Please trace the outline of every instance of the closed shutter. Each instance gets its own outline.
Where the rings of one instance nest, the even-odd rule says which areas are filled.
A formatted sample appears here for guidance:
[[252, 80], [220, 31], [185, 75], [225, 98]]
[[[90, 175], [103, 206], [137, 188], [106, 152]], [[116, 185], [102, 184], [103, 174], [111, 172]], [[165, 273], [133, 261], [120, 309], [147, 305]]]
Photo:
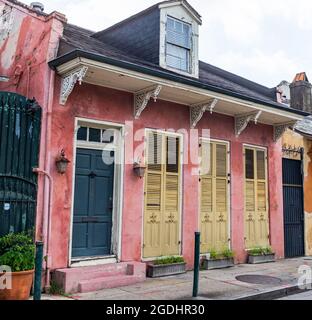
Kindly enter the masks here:
[[268, 208], [267, 201], [268, 197], [267, 190], [266, 156], [266, 152], [263, 150], [249, 148], [245, 148], [245, 234], [246, 248], [252, 248], [261, 246], [266, 247], [269, 243], [269, 229]]
[[202, 238], [201, 249], [201, 253], [208, 253], [211, 249], [222, 250], [228, 247], [228, 195], [227, 158], [228, 148], [226, 144], [202, 141], [200, 151], [201, 160], [200, 195], [200, 207], [201, 229]]
[[180, 164], [179, 160], [180, 152], [180, 139], [162, 134], [151, 132], [148, 136], [148, 149], [147, 151], [148, 157], [145, 193], [144, 237], [144, 252], [143, 254], [145, 258], [179, 254], [180, 236], [179, 230], [180, 226]]
[[144, 250], [146, 257], [155, 257], [161, 255], [161, 236], [162, 204], [162, 153], [163, 146], [162, 145], [162, 136], [156, 133], [149, 133], [147, 141], [148, 141], [147, 154], [147, 174], [145, 188], [145, 206], [144, 229]]

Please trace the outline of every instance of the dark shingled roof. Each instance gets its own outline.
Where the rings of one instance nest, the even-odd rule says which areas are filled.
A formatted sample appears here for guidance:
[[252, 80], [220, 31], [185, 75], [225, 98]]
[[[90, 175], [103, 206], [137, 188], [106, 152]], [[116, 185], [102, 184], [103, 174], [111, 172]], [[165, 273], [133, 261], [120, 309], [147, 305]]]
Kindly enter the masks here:
[[310, 138], [312, 138], [312, 116], [308, 116], [303, 120], [297, 123], [297, 124], [295, 127], [295, 131], [296, 131], [301, 134]]
[[[94, 32], [70, 24], [66, 24], [64, 30], [64, 34], [61, 40], [58, 55], [59, 57], [64, 55], [77, 49], [91, 53], [98, 54], [107, 57], [114, 58], [121, 61], [133, 63], [139, 65], [148, 67], [152, 69], [165, 71], [166, 73], [177, 74], [162, 68], [159, 66], [138, 58], [100, 41], [92, 37]], [[221, 69], [206, 63], [200, 61], [199, 70], [200, 68], [199, 80], [201, 83], [213, 86], [222, 89], [241, 94], [247, 98], [253, 98], [264, 102], [277, 104], [275, 94], [275, 88], [271, 89]], [[179, 75], [180, 77], [194, 80], [194, 78]]]
[[[100, 31], [92, 35], [93, 37], [98, 38], [101, 34], [109, 32], [114, 29], [119, 28], [120, 26], [128, 24], [131, 21], [143, 16], [147, 15], [149, 12], [159, 8], [160, 5], [173, 3], [178, 1], [174, 0], [166, 0], [168, 1], [163, 1], [155, 4], [144, 10], [132, 16], [128, 17], [128, 18], [117, 23], [106, 29]], [[201, 19], [201, 15], [185, 0], [183, 0], [184, 4], [189, 8], [189, 10], [193, 12], [195, 16], [199, 19]]]

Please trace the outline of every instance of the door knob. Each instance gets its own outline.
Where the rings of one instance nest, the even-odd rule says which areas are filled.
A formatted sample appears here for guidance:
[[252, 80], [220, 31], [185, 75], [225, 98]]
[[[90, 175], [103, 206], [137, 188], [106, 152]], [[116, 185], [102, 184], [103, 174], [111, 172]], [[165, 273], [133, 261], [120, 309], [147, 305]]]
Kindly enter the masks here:
[[92, 179], [96, 177], [97, 175], [93, 172], [92, 171], [89, 175], [90, 178]]

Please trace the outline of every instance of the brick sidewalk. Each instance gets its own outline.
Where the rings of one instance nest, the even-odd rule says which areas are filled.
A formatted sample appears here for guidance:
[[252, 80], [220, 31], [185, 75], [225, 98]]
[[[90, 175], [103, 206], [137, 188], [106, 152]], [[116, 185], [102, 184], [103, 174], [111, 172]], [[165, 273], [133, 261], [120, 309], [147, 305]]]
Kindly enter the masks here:
[[[282, 260], [274, 263], [255, 265], [238, 265], [232, 268], [219, 270], [205, 271], [200, 271], [199, 299], [232, 300], [253, 298], [252, 296], [289, 288], [296, 286], [299, 278], [298, 269], [301, 265], [309, 265], [312, 269], [312, 258], [300, 258], [298, 259]], [[108, 289], [91, 293], [77, 294], [71, 297], [71, 299], [78, 300], [167, 300], [192, 299], [192, 287], [193, 273], [189, 272], [182, 275], [156, 279], [148, 279], [142, 283], [125, 287], [113, 289]], [[268, 276], [276, 278], [274, 283], [258, 284], [252, 284], [239, 281], [235, 278], [242, 275], [253, 275]], [[55, 300], [67, 298], [61, 297], [44, 295], [43, 299]]]

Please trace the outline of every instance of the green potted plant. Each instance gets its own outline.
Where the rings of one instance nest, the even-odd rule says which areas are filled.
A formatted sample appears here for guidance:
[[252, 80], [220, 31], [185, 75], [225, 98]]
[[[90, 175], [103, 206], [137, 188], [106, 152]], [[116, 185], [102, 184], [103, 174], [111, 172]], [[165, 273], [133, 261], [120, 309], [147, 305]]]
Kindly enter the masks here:
[[181, 274], [186, 272], [186, 264], [184, 258], [179, 256], [171, 256], [169, 257], [164, 257], [160, 258], [153, 262], [148, 264], [147, 267], [147, 277], [153, 278], [169, 276], [174, 275]]
[[222, 251], [219, 252], [213, 249], [209, 251], [211, 252], [202, 260], [202, 263], [203, 269], [207, 270], [220, 269], [232, 267], [234, 266], [234, 252], [227, 248]]
[[256, 247], [258, 248], [253, 248], [248, 250], [248, 263], [251, 264], [258, 264], [271, 262], [275, 262], [275, 254], [272, 249], [271, 247]]
[[34, 272], [35, 262], [35, 248], [32, 237], [24, 233], [16, 234], [11, 233], [0, 238], [0, 266], [9, 266], [12, 272], [6, 273], [0, 273], [0, 277], [4, 275], [7, 277], [11, 277], [11, 288], [0, 289], [0, 300], [28, 300], [30, 295]]

